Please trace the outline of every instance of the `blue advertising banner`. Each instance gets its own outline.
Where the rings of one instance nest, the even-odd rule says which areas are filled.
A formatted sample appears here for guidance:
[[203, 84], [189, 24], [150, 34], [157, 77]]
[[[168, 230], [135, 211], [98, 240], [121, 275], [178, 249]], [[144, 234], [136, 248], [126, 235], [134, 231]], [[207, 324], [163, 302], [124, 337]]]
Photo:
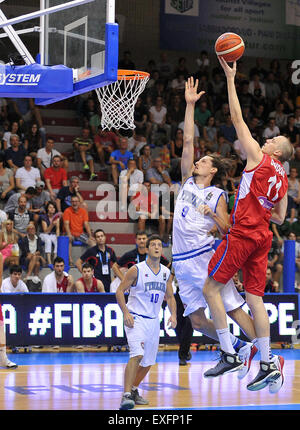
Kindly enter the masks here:
[[204, 50], [213, 53], [216, 39], [225, 32], [233, 32], [238, 34], [243, 38], [246, 48], [244, 55], [258, 57], [288, 59], [297, 59], [300, 54], [300, 0], [212, 0], [208, 1], [198, 0], [162, 0], [161, 5], [160, 36], [161, 49], [198, 52]]
[[[118, 345], [126, 344], [126, 338], [124, 330], [122, 311], [116, 301], [115, 294], [87, 293], [58, 293], [54, 294], [42, 293], [11, 293], [9, 294], [0, 294], [6, 334], [7, 346], [51, 345]], [[269, 315], [272, 342], [296, 342], [299, 330], [299, 311], [298, 294], [265, 294], [264, 302]], [[174, 329], [168, 328], [170, 313], [164, 301], [160, 314], [161, 329], [160, 334], [160, 343], [164, 344], [179, 343]], [[193, 343], [206, 344], [216, 343], [199, 332], [194, 331]], [[229, 326], [234, 335], [244, 337], [239, 327], [232, 320], [228, 318]], [[244, 304], [244, 310], [249, 311], [248, 307]], [[209, 318], [208, 310], [206, 311]]]

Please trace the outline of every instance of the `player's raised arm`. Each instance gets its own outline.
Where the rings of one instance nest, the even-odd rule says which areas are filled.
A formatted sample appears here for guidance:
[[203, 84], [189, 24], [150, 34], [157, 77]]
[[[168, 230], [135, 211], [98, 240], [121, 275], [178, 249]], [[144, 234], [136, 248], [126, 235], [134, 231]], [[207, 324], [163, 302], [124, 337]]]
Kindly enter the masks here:
[[233, 63], [232, 69], [223, 58], [219, 56], [218, 58], [221, 65], [225, 73], [227, 80], [228, 95], [231, 118], [237, 134], [238, 138], [247, 154], [247, 162], [256, 165], [262, 160], [263, 154], [260, 147], [258, 142], [253, 138], [243, 118], [241, 109], [236, 90], [235, 84], [236, 66], [236, 62]]
[[195, 104], [200, 98], [204, 93], [204, 92], [197, 93], [198, 84], [198, 80], [194, 81], [193, 77], [189, 77], [185, 85], [185, 95], [186, 105], [184, 125], [183, 148], [182, 156], [181, 161], [181, 165], [182, 181], [184, 182], [187, 178], [191, 176], [193, 168], [194, 158], [194, 132], [195, 128], [194, 119]]
[[134, 324], [134, 320], [127, 307], [126, 304], [124, 295], [125, 291], [129, 290], [133, 284], [134, 285], [136, 283], [137, 277], [138, 272], [136, 266], [132, 266], [127, 272], [124, 277], [116, 291], [116, 298], [119, 305], [123, 313], [124, 319], [124, 324], [128, 327], [132, 328]]

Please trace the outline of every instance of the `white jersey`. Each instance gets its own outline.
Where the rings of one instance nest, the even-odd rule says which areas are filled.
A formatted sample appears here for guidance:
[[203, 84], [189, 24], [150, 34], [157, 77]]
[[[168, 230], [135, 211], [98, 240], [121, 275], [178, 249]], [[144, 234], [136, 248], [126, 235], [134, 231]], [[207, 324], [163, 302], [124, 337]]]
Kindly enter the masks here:
[[205, 250], [209, 250], [214, 243], [214, 237], [209, 234], [215, 223], [213, 219], [209, 216], [205, 216], [196, 209], [201, 205], [206, 205], [210, 207], [213, 212], [215, 212], [220, 198], [223, 194], [227, 201], [227, 197], [225, 191], [214, 186], [210, 186], [204, 188], [196, 184], [194, 178], [190, 176], [181, 187], [175, 205], [173, 225], [173, 245], [172, 247], [173, 261], [179, 258], [183, 258], [195, 256]]
[[135, 265], [137, 269], [137, 279], [136, 284], [131, 286], [127, 304], [127, 308], [129, 309], [130, 313], [142, 316], [148, 318], [157, 318], [159, 314], [166, 291], [167, 286], [167, 282], [170, 276], [170, 270], [165, 266], [161, 264], [159, 272], [156, 275], [148, 265], [147, 260]]

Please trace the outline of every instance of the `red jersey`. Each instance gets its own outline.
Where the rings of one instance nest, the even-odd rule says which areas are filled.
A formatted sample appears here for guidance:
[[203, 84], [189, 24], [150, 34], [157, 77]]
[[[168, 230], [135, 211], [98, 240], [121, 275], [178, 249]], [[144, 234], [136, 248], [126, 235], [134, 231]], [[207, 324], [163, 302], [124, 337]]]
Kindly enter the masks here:
[[44, 178], [50, 180], [51, 187], [54, 189], [59, 189], [63, 187], [63, 181], [67, 181], [67, 173], [65, 169], [63, 168], [59, 168], [61, 169], [55, 171], [53, 167], [50, 167], [45, 170], [44, 174]]
[[246, 234], [252, 234], [249, 230], [253, 231], [256, 230], [260, 231], [269, 229], [269, 224], [271, 216], [271, 210], [284, 196], [288, 189], [288, 180], [287, 175], [280, 161], [264, 154], [262, 161], [253, 170], [244, 170], [238, 189], [235, 200], [230, 219], [232, 226], [231, 231]]
[[88, 289], [87, 285], [86, 285], [83, 277], [79, 278], [79, 282], [80, 281], [83, 283], [85, 292], [87, 293], [98, 292], [97, 285], [97, 280], [94, 276], [92, 279], [92, 285], [91, 289]]
[[68, 283], [68, 276], [64, 276], [61, 282], [62, 283], [57, 282], [57, 292], [59, 293], [64, 292], [65, 294], [67, 289]]

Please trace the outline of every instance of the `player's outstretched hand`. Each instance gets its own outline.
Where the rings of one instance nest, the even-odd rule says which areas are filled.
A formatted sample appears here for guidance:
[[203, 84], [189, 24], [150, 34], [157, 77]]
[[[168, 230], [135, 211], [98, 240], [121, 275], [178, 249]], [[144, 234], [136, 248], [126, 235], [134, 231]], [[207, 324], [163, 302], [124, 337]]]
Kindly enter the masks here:
[[197, 93], [198, 85], [199, 82], [197, 78], [194, 84], [194, 79], [193, 77], [189, 77], [185, 85], [185, 98], [187, 103], [193, 103], [193, 104], [197, 102], [205, 92], [203, 91], [202, 91], [199, 93]]
[[236, 73], [236, 62], [233, 63], [233, 65], [232, 69], [224, 59], [223, 57], [219, 56], [218, 55], [218, 59], [224, 71], [227, 78], [234, 78]]
[[176, 328], [177, 324], [177, 320], [176, 317], [171, 315], [168, 321], [168, 328], [174, 328], [172, 329]]

